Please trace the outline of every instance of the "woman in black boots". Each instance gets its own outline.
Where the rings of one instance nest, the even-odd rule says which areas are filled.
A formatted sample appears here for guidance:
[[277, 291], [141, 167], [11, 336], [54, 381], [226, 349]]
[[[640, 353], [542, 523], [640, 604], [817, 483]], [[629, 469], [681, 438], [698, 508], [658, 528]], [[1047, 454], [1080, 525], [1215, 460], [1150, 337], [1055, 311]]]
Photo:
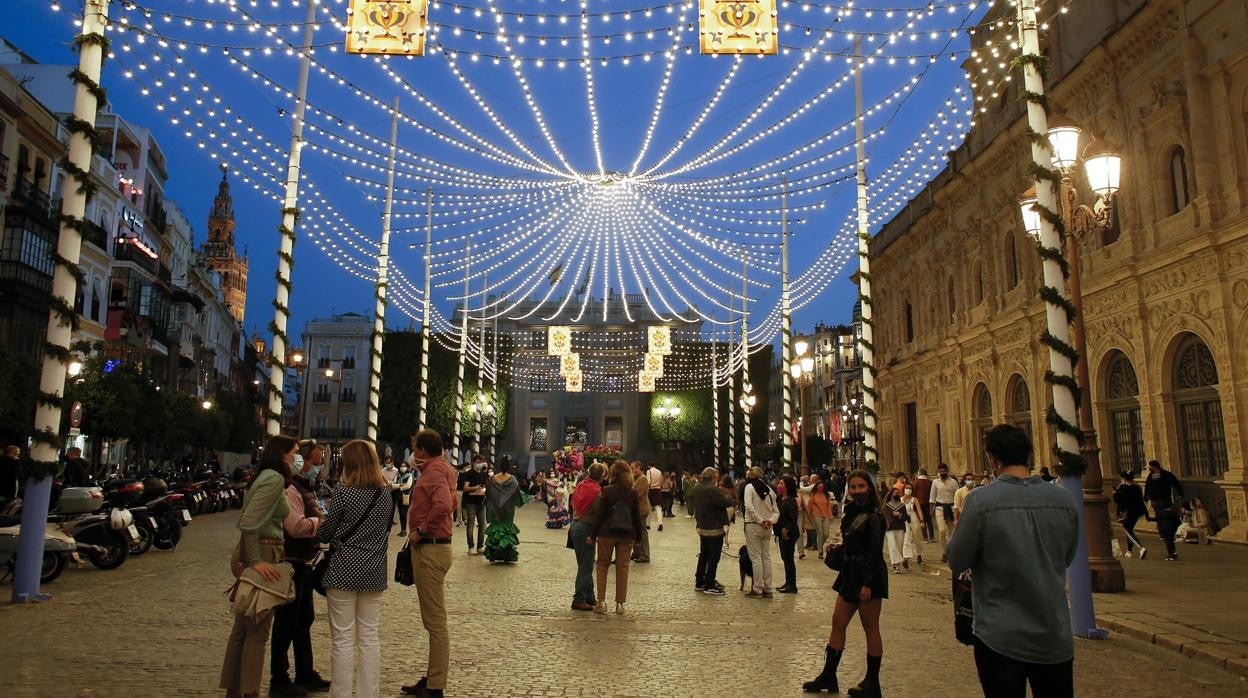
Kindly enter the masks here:
[[839, 692], [836, 671], [845, 646], [847, 626], [856, 614], [860, 614], [860, 620], [866, 636], [867, 656], [867, 675], [858, 685], [848, 690], [847, 695], [858, 698], [880, 697], [879, 675], [883, 646], [879, 623], [882, 601], [888, 594], [888, 576], [883, 554], [885, 524], [880, 509], [879, 498], [869, 474], [862, 470], [856, 470], [848, 477], [847, 486], [850, 498], [841, 521], [841, 542], [844, 560], [833, 587], [838, 593], [829, 637], [825, 650], [825, 662], [822, 672], [813, 680], [802, 684], [805, 692]]

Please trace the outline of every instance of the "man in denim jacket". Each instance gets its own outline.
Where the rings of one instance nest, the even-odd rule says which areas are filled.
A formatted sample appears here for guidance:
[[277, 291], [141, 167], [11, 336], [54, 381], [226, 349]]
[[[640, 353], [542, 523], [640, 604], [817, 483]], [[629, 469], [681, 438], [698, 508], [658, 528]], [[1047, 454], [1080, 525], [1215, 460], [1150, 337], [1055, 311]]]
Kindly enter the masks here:
[[1065, 592], [1065, 572], [1074, 558], [1080, 533], [1076, 505], [1070, 493], [1031, 474], [1032, 443], [1026, 433], [1013, 425], [995, 425], [985, 436], [985, 445], [996, 479], [986, 486], [978, 487], [966, 497], [961, 517], [948, 546], [948, 562], [955, 575], [972, 569], [976, 667], [985, 696], [1023, 696], [1028, 682], [1034, 695], [1055, 698], [1073, 696], [1073, 641], [1069, 609]]

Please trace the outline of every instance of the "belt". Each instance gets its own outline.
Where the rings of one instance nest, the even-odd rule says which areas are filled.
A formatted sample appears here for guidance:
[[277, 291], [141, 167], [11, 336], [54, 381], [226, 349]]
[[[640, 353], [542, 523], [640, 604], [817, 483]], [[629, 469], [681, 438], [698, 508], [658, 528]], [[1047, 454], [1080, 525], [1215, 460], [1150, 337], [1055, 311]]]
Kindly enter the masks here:
[[284, 545], [284, 538], [272, 538], [262, 537], [258, 539], [259, 544], [260, 543], [275, 545]]
[[415, 544], [418, 545], [430, 544], [441, 545], [448, 545], [452, 543], [452, 539], [450, 537], [442, 538], [434, 538], [426, 537], [418, 540]]

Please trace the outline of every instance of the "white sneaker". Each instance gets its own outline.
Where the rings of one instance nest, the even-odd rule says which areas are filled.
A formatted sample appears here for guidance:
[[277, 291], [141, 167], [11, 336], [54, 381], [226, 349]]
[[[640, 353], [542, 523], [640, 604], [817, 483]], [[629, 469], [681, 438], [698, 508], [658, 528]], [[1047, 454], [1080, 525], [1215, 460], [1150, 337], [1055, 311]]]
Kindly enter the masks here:
[[1147, 553], [1147, 549], [1143, 547], [1142, 546], [1139, 550], [1139, 559], [1145, 559]]

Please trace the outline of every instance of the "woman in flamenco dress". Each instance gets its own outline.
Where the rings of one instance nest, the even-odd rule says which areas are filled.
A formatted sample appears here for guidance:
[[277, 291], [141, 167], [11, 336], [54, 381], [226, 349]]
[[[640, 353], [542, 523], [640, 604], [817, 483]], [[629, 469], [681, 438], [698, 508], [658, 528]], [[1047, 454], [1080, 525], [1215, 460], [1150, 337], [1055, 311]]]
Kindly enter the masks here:
[[518, 480], [510, 473], [510, 462], [504, 461], [498, 464], [498, 472], [487, 481], [486, 498], [486, 511], [489, 522], [485, 535], [484, 555], [489, 562], [515, 563], [518, 559], [518, 529], [514, 523], [515, 509], [522, 504], [523, 498]]

